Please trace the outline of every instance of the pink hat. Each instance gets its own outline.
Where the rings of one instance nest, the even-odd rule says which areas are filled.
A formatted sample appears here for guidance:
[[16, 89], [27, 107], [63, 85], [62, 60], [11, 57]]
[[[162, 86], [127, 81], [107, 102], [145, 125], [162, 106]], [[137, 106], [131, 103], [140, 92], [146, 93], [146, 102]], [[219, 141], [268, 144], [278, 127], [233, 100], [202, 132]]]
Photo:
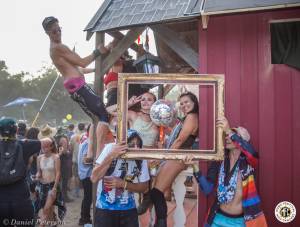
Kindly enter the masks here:
[[243, 127], [240, 126], [236, 128], [231, 129], [234, 131], [243, 139], [248, 142], [250, 141], [250, 137], [251, 138], [249, 133], [248, 130]]

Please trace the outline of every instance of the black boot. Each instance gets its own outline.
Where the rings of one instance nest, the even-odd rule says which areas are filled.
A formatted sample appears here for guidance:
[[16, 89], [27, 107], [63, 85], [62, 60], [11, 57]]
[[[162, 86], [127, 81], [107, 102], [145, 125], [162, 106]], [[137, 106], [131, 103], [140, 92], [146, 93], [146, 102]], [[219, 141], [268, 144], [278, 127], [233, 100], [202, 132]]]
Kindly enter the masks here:
[[167, 220], [165, 219], [157, 219], [156, 224], [155, 223], [154, 227], [167, 227]]
[[156, 224], [153, 226], [158, 227], [167, 227], [167, 205], [163, 192], [155, 188], [153, 188], [150, 192], [150, 196], [155, 208], [156, 215], [157, 219]]
[[144, 214], [153, 203], [152, 202], [150, 196], [150, 192], [146, 192], [148, 193], [143, 194], [143, 199], [140, 205], [138, 206], [137, 211], [138, 215], [140, 215]]

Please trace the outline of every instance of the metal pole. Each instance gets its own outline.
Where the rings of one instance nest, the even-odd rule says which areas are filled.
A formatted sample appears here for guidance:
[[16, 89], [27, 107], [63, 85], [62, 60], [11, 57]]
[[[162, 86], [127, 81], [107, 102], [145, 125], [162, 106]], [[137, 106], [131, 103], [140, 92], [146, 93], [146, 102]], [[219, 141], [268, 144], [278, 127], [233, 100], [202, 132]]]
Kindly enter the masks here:
[[58, 74], [50, 89], [48, 92], [48, 93], [45, 98], [38, 112], [35, 117], [33, 122], [32, 123], [31, 127], [34, 127], [35, 124], [40, 114], [40, 113], [42, 110], [46, 102], [54, 87], [59, 77], [59, 76]]

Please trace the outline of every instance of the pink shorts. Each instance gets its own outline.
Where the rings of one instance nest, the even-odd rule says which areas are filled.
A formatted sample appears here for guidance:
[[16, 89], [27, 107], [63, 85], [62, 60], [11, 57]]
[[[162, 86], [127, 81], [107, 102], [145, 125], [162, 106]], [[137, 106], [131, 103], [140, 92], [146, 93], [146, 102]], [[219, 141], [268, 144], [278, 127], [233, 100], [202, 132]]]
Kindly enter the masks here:
[[68, 92], [72, 94], [73, 93], [77, 91], [82, 87], [85, 85], [85, 80], [83, 76], [79, 77], [75, 77], [68, 79], [64, 81], [64, 86], [67, 90]]

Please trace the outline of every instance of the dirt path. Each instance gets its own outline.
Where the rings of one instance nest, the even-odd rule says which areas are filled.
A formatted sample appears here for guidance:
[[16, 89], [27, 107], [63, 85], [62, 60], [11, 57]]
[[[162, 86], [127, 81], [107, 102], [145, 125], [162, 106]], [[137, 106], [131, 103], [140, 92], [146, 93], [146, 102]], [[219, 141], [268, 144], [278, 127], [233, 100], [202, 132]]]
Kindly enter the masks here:
[[69, 192], [70, 197], [73, 199], [74, 199], [74, 201], [69, 203], [66, 203], [67, 209], [67, 211], [63, 224], [58, 226], [69, 227], [77, 227], [79, 226], [78, 223], [80, 216], [81, 207], [81, 203], [83, 196], [83, 191], [81, 188], [80, 193], [80, 197], [78, 198], [72, 196], [72, 192]]

